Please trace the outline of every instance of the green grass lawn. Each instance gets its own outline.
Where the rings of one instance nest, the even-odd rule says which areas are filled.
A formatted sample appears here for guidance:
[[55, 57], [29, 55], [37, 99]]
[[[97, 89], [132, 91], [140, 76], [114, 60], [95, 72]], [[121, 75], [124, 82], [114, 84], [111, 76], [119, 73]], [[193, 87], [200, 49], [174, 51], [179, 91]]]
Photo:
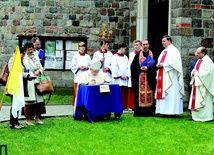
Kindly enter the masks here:
[[[214, 154], [214, 122], [197, 122], [187, 120], [190, 116], [187, 112], [180, 118], [143, 117], [133, 117], [133, 114], [123, 114], [120, 120], [111, 120], [103, 122], [96, 122], [92, 124], [85, 121], [74, 121], [72, 117], [61, 117], [47, 118], [43, 119], [45, 125], [26, 126], [26, 128], [22, 130], [9, 129], [9, 122], [0, 122], [0, 144], [6, 144], [8, 148], [8, 154], [11, 155], [85, 155], [119, 155], [123, 154], [130, 155], [177, 155], [208, 155]], [[57, 88], [53, 94], [49, 103], [50, 104], [70, 104], [72, 100], [73, 89], [69, 89]], [[4, 105], [10, 104], [10, 97], [5, 97]], [[19, 121], [24, 124], [23, 120]]]
[[119, 155], [123, 154], [130, 155], [196, 155], [208, 155], [214, 154], [214, 122], [206, 122], [206, 123], [191, 121], [188, 120], [189, 115], [187, 113], [180, 118], [143, 117], [134, 118], [132, 114], [123, 114], [120, 120], [113, 120], [91, 123], [84, 121], [74, 121], [72, 117], [64, 117], [48, 118], [44, 119], [44, 125], [27, 126], [24, 130], [19, 130], [9, 129], [9, 122], [3, 123], [0, 124], [0, 144], [7, 144], [9, 155]]

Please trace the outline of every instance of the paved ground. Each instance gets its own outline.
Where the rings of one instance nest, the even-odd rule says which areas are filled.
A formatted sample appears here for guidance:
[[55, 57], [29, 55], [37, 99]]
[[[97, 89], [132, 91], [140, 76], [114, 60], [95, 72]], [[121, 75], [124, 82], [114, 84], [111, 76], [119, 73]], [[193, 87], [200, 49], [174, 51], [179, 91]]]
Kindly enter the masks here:
[[[73, 106], [71, 105], [47, 105], [46, 108], [46, 114], [41, 115], [45, 117], [64, 116], [69, 116], [73, 115]], [[2, 108], [0, 112], [0, 122], [8, 121], [9, 119], [10, 114], [10, 110], [11, 106], [2, 106]], [[22, 116], [19, 116], [19, 119], [23, 119], [26, 117]]]
[[[42, 114], [42, 116], [47, 117], [64, 116], [72, 116], [73, 114], [73, 106], [71, 105], [47, 105], [46, 108], [46, 114]], [[9, 121], [10, 114], [10, 110], [11, 106], [7, 106], [9, 105], [5, 106], [2, 106], [2, 108], [0, 112], [0, 122], [2, 122]], [[25, 117], [19, 114], [19, 119], [24, 119]], [[123, 111], [123, 113], [128, 113], [133, 111]]]

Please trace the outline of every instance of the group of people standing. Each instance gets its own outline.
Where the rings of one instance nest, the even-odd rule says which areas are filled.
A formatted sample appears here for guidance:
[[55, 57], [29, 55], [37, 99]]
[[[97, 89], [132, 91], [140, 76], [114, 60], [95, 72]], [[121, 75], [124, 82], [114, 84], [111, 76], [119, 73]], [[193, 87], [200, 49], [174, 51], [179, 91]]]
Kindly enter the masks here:
[[[120, 87], [122, 99], [122, 108], [134, 110], [134, 117], [145, 116], [153, 116], [156, 114], [160, 114], [168, 116], [175, 116], [183, 113], [183, 107], [184, 87], [181, 55], [178, 49], [172, 44], [171, 36], [165, 35], [162, 39], [163, 50], [154, 64], [150, 65], [146, 63], [148, 57], [153, 58], [153, 53], [149, 48], [149, 44], [148, 40], [136, 40], [133, 42], [134, 50], [127, 57], [126, 52], [126, 44], [121, 43], [117, 52], [113, 55], [111, 51], [108, 50], [109, 46], [109, 42], [101, 43], [101, 48], [95, 52], [92, 59], [85, 51], [87, 45], [83, 42], [79, 42], [79, 50], [72, 59], [71, 64], [71, 70], [74, 75], [74, 86], [73, 103], [74, 107], [79, 84], [87, 84], [91, 85], [96, 84], [111, 83], [118, 84]], [[213, 62], [207, 54], [207, 51], [205, 47], [199, 47], [195, 54], [198, 59], [191, 63], [188, 73], [191, 78], [191, 93], [188, 107], [192, 114], [192, 119], [196, 121], [209, 121], [213, 120], [213, 115], [214, 109], [213, 105], [214, 97], [214, 82], [213, 84], [214, 73]], [[44, 103], [44, 96], [36, 91], [35, 87], [36, 77], [40, 76], [44, 72], [38, 50], [41, 44], [41, 40], [37, 37], [28, 42], [25, 43], [24, 48], [20, 47], [20, 53], [22, 65], [25, 102], [24, 113], [26, 117], [25, 123], [28, 125], [34, 125], [31, 121], [32, 115], [37, 124], [44, 124], [40, 119], [40, 115], [45, 112]], [[15, 119], [11, 113], [10, 120], [11, 128], [20, 129], [25, 127], [18, 122], [18, 117]], [[8, 64], [9, 71], [11, 68], [14, 56], [12, 56]], [[11, 95], [11, 102], [13, 98]], [[142, 65], [144, 63], [147, 65]]]
[[172, 44], [172, 40], [170, 36], [166, 35], [162, 37], [162, 43], [164, 50], [160, 54], [156, 63], [151, 66], [140, 66], [145, 60], [148, 56], [153, 58], [153, 54], [151, 50], [149, 50], [149, 44], [148, 40], [142, 40], [142, 48], [138, 52], [134, 51], [136, 53], [133, 60], [131, 64], [131, 73], [132, 89], [135, 90], [134, 109], [134, 116], [153, 116], [156, 114], [160, 114], [165, 115], [170, 117], [178, 115], [183, 113], [183, 102], [182, 98], [184, 94], [183, 74], [181, 56], [179, 50]]
[[[34, 37], [31, 41], [25, 43], [24, 47], [19, 47], [20, 54], [22, 66], [23, 76], [23, 82], [24, 98], [25, 104], [23, 112], [26, 118], [25, 123], [32, 126], [35, 124], [31, 122], [32, 116], [36, 123], [41, 125], [44, 124], [40, 119], [40, 115], [45, 112], [44, 101], [44, 95], [37, 92], [35, 86], [36, 81], [36, 77], [39, 77], [42, 73], [43, 75], [43, 68], [41, 62], [40, 64], [40, 59], [38, 55], [39, 52], [36, 50], [38, 50], [41, 43], [40, 39], [38, 37]], [[21, 129], [25, 127], [19, 123], [18, 120], [18, 114], [16, 118], [15, 119], [11, 112], [10, 117], [10, 127], [14, 129]], [[9, 72], [10, 71], [14, 57], [14, 54], [10, 59], [8, 63]], [[13, 95], [12, 97], [11, 95], [11, 103], [12, 101]]]
[[[122, 109], [130, 109], [134, 111], [134, 117], [143, 116], [153, 116], [156, 114], [161, 114], [169, 117], [173, 117], [183, 113], [183, 107], [184, 87], [182, 63], [181, 55], [179, 51], [172, 43], [172, 38], [165, 34], [162, 39], [163, 50], [154, 64], [149, 66], [147, 65], [142, 66], [141, 64], [147, 60], [148, 56], [153, 58], [153, 53], [149, 48], [149, 44], [148, 40], [135, 40], [133, 43], [134, 51], [130, 53], [128, 57], [126, 55], [126, 44], [119, 44], [119, 49], [114, 55], [108, 50], [109, 42], [101, 43], [101, 48], [94, 53], [92, 60], [91, 60], [89, 55], [85, 53], [85, 43], [79, 43], [79, 52], [73, 58], [71, 64], [71, 69], [74, 74], [74, 90], [73, 105], [75, 105], [76, 92], [78, 88], [78, 84], [98, 84], [106, 82], [111, 82], [120, 86], [122, 99]], [[199, 58], [191, 73], [192, 81], [191, 80], [192, 90], [189, 102], [189, 108], [192, 113], [192, 119], [198, 121], [208, 121], [213, 120], [213, 101], [214, 91], [212, 86], [213, 72], [213, 63], [207, 54], [206, 47], [200, 47], [197, 51]], [[95, 77], [102, 71], [102, 75], [99, 79]], [[88, 72], [83, 76], [82, 72]]]

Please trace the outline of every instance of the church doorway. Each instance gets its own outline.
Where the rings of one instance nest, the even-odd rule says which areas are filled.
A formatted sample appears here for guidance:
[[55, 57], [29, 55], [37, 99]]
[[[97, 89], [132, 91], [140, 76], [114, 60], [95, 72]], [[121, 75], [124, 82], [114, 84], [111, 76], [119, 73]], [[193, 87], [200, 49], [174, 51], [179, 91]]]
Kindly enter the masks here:
[[162, 42], [161, 44], [162, 37], [163, 35], [167, 35], [168, 33], [168, 19], [169, 1], [167, 0], [149, 0], [148, 15], [148, 39], [150, 43], [150, 48], [152, 51], [155, 59], [157, 59], [159, 55], [163, 49]]

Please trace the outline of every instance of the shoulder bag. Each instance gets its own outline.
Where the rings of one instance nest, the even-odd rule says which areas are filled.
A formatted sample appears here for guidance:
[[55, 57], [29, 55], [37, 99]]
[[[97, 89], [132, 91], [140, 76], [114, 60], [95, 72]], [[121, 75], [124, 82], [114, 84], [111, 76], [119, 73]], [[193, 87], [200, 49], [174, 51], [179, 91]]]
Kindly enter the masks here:
[[35, 84], [37, 92], [41, 94], [43, 94], [52, 93], [54, 90], [52, 80], [51, 81], [50, 76], [41, 75], [38, 79], [38, 83]]
[[0, 83], [5, 86], [6, 85], [8, 76], [9, 76], [8, 63], [6, 63], [2, 69], [0, 73]]

